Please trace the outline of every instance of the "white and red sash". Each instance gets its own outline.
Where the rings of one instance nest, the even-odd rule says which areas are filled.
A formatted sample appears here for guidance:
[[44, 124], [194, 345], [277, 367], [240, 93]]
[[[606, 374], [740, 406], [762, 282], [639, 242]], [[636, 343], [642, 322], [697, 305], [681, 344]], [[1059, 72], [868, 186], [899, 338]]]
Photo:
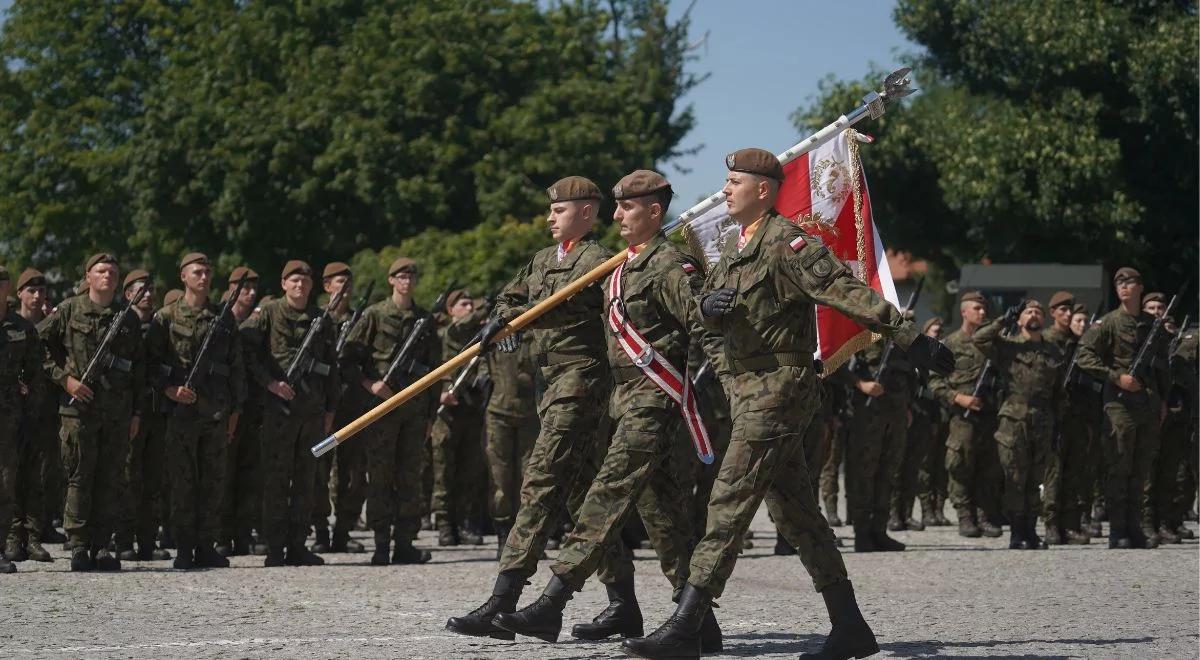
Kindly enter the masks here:
[[714, 452], [699, 412], [690, 376], [682, 376], [667, 360], [663, 358], [629, 321], [624, 312], [621, 284], [625, 262], [613, 272], [608, 294], [610, 302], [608, 323], [622, 349], [630, 359], [644, 374], [677, 403], [699, 459], [706, 464], [714, 462]]

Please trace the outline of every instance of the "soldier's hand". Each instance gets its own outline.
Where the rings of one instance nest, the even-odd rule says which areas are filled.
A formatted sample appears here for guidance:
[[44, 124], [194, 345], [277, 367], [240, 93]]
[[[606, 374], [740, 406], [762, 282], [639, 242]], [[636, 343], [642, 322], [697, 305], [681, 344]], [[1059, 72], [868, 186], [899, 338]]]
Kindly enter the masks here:
[[285, 401], [291, 401], [295, 395], [294, 389], [287, 383], [283, 381], [277, 381], [270, 383], [267, 387], [268, 391], [274, 395]]
[[382, 380], [378, 380], [371, 383], [367, 389], [374, 395], [382, 399], [388, 399], [394, 395], [394, 391], [388, 386], [386, 382]]
[[1139, 380], [1130, 374], [1121, 374], [1118, 379], [1117, 384], [1122, 389], [1129, 392], [1138, 392], [1142, 390], [1142, 386]]
[[168, 398], [177, 403], [186, 404], [193, 404], [197, 399], [196, 392], [184, 386], [169, 386], [164, 389], [164, 392]]
[[481, 352], [487, 352], [490, 348], [494, 337], [507, 325], [506, 321], [498, 317], [491, 317], [483, 326], [479, 332]]
[[456, 396], [451, 391], [445, 391], [440, 396], [439, 400], [442, 405], [449, 406], [456, 406], [460, 404]]
[[705, 295], [702, 299], [700, 305], [702, 315], [706, 317], [722, 316], [733, 309], [737, 291], [733, 288], [721, 288], [713, 291]]
[[883, 395], [886, 391], [882, 384], [876, 381], [861, 381], [857, 383], [858, 390], [869, 397], [876, 398]]
[[1015, 305], [1008, 308], [1007, 309], [1003, 317], [1002, 322], [1006, 327], [1013, 327], [1017, 325], [1020, 315], [1023, 310], [1023, 305]]
[[135, 415], [131, 417], [130, 424], [129, 439], [132, 440], [137, 436], [140, 430], [140, 416]]
[[516, 352], [519, 348], [524, 334], [520, 331], [517, 331], [502, 339], [496, 342], [496, 349], [507, 354]]
[[91, 402], [94, 396], [93, 392], [86, 384], [68, 375], [64, 388], [71, 397], [86, 402]]
[[955, 404], [963, 408], [978, 412], [982, 410], [983, 402], [981, 398], [961, 393], [956, 393], [954, 397]]
[[910, 360], [915, 367], [927, 369], [941, 375], [948, 375], [954, 370], [955, 358], [953, 352], [940, 341], [925, 335], [918, 335], [907, 351]]

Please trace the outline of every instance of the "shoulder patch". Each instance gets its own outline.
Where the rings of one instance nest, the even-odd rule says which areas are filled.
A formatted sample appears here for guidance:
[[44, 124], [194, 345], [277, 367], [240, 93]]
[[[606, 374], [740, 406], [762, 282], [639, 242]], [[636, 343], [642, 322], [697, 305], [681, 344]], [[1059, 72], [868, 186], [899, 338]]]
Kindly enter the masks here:
[[691, 274], [697, 270], [696, 266], [688, 262], [682, 263], [682, 268], [686, 274]]

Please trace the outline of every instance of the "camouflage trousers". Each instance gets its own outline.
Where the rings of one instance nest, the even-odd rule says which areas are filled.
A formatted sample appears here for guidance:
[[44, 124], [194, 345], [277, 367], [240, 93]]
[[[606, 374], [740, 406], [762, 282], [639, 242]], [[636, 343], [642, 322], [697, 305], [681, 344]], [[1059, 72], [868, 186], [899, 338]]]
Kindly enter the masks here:
[[319, 410], [309, 410], [294, 405], [289, 415], [275, 400], [266, 403], [261, 437], [262, 493], [262, 530], [267, 543], [272, 549], [302, 545], [308, 534], [312, 507], [312, 494], [316, 462], [309, 449], [315, 440], [323, 437], [323, 413]]
[[[367, 496], [367, 471], [368, 443], [361, 441], [344, 443], [335, 449], [330, 489], [335, 521], [334, 526], [335, 530], [348, 533], [353, 529], [363, 511]], [[368, 409], [364, 403], [354, 404], [342, 403], [335, 417], [334, 428], [342, 428]]]
[[818, 508], [812, 490], [809, 470], [804, 462], [802, 436], [820, 402], [820, 396], [813, 376], [803, 367], [780, 367], [764, 375], [772, 379], [772, 397], [749, 404], [739, 402], [739, 381], [752, 374], [735, 375], [730, 388], [734, 416], [729, 447], [724, 457], [709, 501], [706, 533], [692, 553], [688, 582], [715, 598], [720, 596], [734, 568], [749, 524], [764, 499], [779, 532], [796, 549], [817, 590], [847, 579], [846, 570], [833, 533]]
[[1155, 467], [1149, 511], [1146, 517], [1151, 518], [1160, 525], [1179, 527], [1191, 502], [1184, 494], [1188, 464], [1188, 453], [1191, 448], [1192, 421], [1188, 411], [1184, 410], [1169, 410], [1160, 432], [1161, 441]]
[[183, 413], [170, 417], [167, 427], [167, 461], [170, 478], [170, 523], [173, 535], [181, 552], [186, 552], [191, 545], [211, 545], [221, 531], [221, 500], [224, 490], [224, 474], [228, 441], [228, 419], [212, 420]]
[[514, 572], [527, 578], [536, 572], [537, 563], [553, 528], [560, 520], [564, 507], [571, 515], [570, 502], [574, 499], [582, 502], [583, 495], [574, 491], [585, 492], [595, 474], [593, 470], [597, 443], [602, 444], [605, 409], [599, 402], [607, 400], [608, 393], [601, 383], [597, 385], [594, 398], [568, 397], [544, 405], [540, 415], [540, 432], [526, 464], [520, 507], [502, 551], [499, 568], [501, 572]]
[[906, 399], [878, 397], [871, 406], [858, 405], [851, 424], [846, 453], [846, 482], [848, 510], [856, 529], [882, 532], [886, 530], [896, 475], [904, 459], [907, 430]]
[[316, 467], [314, 471], [313, 498], [313, 509], [311, 515], [311, 523], [314, 528], [326, 527], [333, 510], [331, 499], [331, 484], [335, 461], [335, 452], [330, 452], [316, 459]]
[[[718, 383], [698, 393], [701, 416], [708, 432], [715, 456], [714, 462], [707, 465], [691, 457], [685, 465], [690, 467], [692, 474], [691, 480], [695, 485], [689, 508], [694, 541], [698, 542], [706, 527], [708, 501], [724, 454], [728, 447], [732, 425], [729, 416], [729, 405], [722, 386]], [[690, 446], [690, 438], [686, 441]]]
[[1042, 514], [1048, 527], [1053, 526], [1065, 529], [1080, 530], [1083, 512], [1090, 512], [1095, 474], [1098, 467], [1099, 452], [1096, 434], [1097, 426], [1091, 407], [1084, 408], [1071, 404], [1068, 409], [1059, 427], [1060, 435], [1057, 448], [1051, 447], [1047, 453], [1043, 477]]
[[518, 495], [524, 475], [524, 468], [538, 434], [538, 424], [535, 416], [514, 416], [488, 410], [486, 416], [486, 458], [491, 480], [490, 512], [497, 526], [504, 529], [511, 528], [517, 512]]
[[948, 489], [949, 497], [960, 519], [967, 518], [975, 520], [978, 511], [982, 511], [987, 518], [995, 518], [1000, 512], [1000, 492], [1003, 480], [995, 439], [995, 415], [988, 413], [981, 414], [973, 412], [969, 418], [963, 419], [963, 409], [956, 406], [951, 408], [951, 416], [948, 426], [945, 461], [949, 484]]
[[1156, 404], [1128, 404], [1120, 400], [1110, 400], [1104, 404], [1105, 424], [1103, 439], [1105, 466], [1105, 500], [1110, 526], [1110, 538], [1128, 538], [1140, 531], [1143, 526], [1154, 525], [1153, 517], [1145, 517], [1149, 509], [1154, 467], [1160, 443]]
[[248, 402], [241, 415], [233, 438], [226, 449], [221, 510], [221, 540], [248, 539], [252, 528], [256, 528], [262, 533], [261, 516], [263, 507], [262, 500], [260, 467], [262, 447], [261, 442], [263, 413], [262, 401]]
[[[948, 476], [946, 468], [946, 450], [947, 424], [940, 419], [932, 419], [926, 415], [921, 415], [923, 422], [914, 417], [914, 429], [919, 424], [927, 427], [928, 441], [925, 461], [918, 467], [917, 484], [917, 496], [921, 503], [922, 510], [941, 511], [948, 496]], [[921, 431], [912, 431], [913, 438], [920, 437]]]
[[[834, 431], [832, 418], [815, 417], [805, 430], [803, 437], [803, 448], [805, 465], [810, 466], [814, 469], [822, 469], [829, 459], [832, 449]], [[818, 479], [811, 479], [814, 499], [820, 501], [820, 483]]]
[[14, 405], [0, 410], [0, 542], [6, 540], [10, 532], [10, 525], [13, 521], [16, 502], [21, 463], [21, 451], [20, 446], [24, 442], [17, 436], [22, 415]]
[[67, 490], [64, 508], [64, 527], [72, 547], [107, 546], [120, 521], [126, 457], [129, 450], [130, 414], [89, 412], [81, 416], [62, 416], [60, 431], [61, 455], [67, 482]]
[[0, 422], [0, 543], [10, 539], [21, 542], [41, 540], [42, 531], [48, 522], [43, 518], [45, 493], [42, 478], [42, 468], [45, 462], [46, 444], [40, 436], [42, 425], [40, 420], [13, 410], [6, 410], [0, 413], [12, 419]]
[[393, 526], [396, 539], [414, 539], [420, 528], [420, 517], [423, 511], [421, 478], [424, 461], [422, 447], [426, 437], [427, 420], [421, 404], [397, 409], [385, 416], [366, 431], [367, 470], [368, 474], [366, 509], [368, 527], [378, 532], [390, 531]]
[[53, 520], [62, 516], [66, 487], [61, 450], [60, 432], [61, 420], [56, 407], [48, 413], [38, 417], [37, 440], [40, 444], [42, 460], [40, 471], [40, 480], [43, 488], [42, 513], [42, 531], [50, 529]]
[[1023, 418], [1016, 418], [1005, 415], [999, 416], [995, 439], [1004, 476], [1004, 485], [1002, 499], [1002, 511], [1013, 521], [1019, 516], [1032, 514], [1036, 516], [1039, 509], [1039, 488], [1053, 429], [1053, 415], [1050, 411], [1031, 408]]
[[827, 513], [837, 515], [837, 501], [840, 490], [839, 485], [839, 473], [844, 461], [846, 439], [849, 432], [849, 424], [844, 423], [834, 427], [830, 437], [830, 449], [823, 464], [818, 466], [814, 465], [812, 469], [819, 470], [819, 490], [821, 499], [827, 507]]
[[150, 412], [142, 416], [138, 433], [131, 442], [125, 466], [125, 492], [123, 496], [122, 516], [116, 538], [118, 550], [132, 549], [135, 537], [138, 543], [147, 547], [155, 547], [163, 503], [163, 473], [167, 469], [166, 442], [167, 415], [160, 412]]
[[912, 518], [913, 505], [916, 500], [920, 484], [920, 472], [926, 466], [933, 441], [932, 426], [928, 416], [917, 410], [915, 405], [912, 409], [912, 423], [905, 431], [905, 448], [903, 458], [897, 466], [893, 479], [894, 487], [892, 491], [890, 506], [891, 514], [902, 521]]
[[633, 576], [632, 557], [619, 536], [629, 513], [636, 508], [644, 523], [666, 576], [676, 591], [681, 590], [687, 578], [688, 545], [691, 539], [685, 496], [679, 479], [680, 467], [674, 454], [679, 442], [680, 415], [676, 406], [642, 407], [620, 411], [607, 453], [576, 514], [575, 525], [567, 537], [551, 570], [577, 589], [604, 564], [601, 582], [614, 583]]
[[434, 421], [431, 437], [434, 485], [431, 502], [432, 513], [439, 519], [456, 525], [477, 518], [487, 477], [481, 437], [484, 422], [482, 412], [479, 408], [465, 404], [447, 410]]

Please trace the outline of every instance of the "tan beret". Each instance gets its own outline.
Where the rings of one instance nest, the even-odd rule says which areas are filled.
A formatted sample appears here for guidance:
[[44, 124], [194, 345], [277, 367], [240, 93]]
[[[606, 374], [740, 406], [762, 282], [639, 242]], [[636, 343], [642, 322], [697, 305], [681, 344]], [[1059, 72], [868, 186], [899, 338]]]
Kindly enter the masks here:
[[1131, 267], [1123, 267], [1118, 269], [1114, 275], [1114, 285], [1126, 280], [1133, 280], [1140, 281], [1141, 277], [1140, 272]]
[[249, 282], [255, 282], [259, 280], [258, 274], [254, 271], [246, 266], [239, 266], [234, 268], [229, 277], [229, 285], [235, 285], [244, 275], [248, 283]]
[[102, 252], [93, 255], [86, 260], [84, 271], [85, 273], [90, 271], [95, 266], [102, 263], [109, 263], [116, 264], [118, 263], [116, 258], [112, 253]]
[[637, 170], [622, 178], [612, 189], [614, 199], [619, 200], [631, 199], [652, 194], [672, 187], [667, 179], [660, 173], [650, 170]]
[[349, 265], [343, 262], [331, 262], [324, 267], [323, 274], [323, 279], [327, 279], [341, 275], [352, 275]]
[[1058, 291], [1052, 295], [1049, 301], [1048, 306], [1052, 308], [1058, 307], [1063, 305], [1072, 306], [1074, 305], [1074, 296], [1070, 292], [1064, 291]]
[[410, 272], [414, 274], [418, 272], [417, 264], [413, 259], [405, 257], [397, 257], [392, 263], [389, 268], [388, 273], [389, 277], [393, 276], [398, 273], [404, 271]]
[[451, 292], [447, 297], [445, 308], [446, 312], [449, 312], [459, 300], [465, 297], [470, 299], [470, 295], [466, 289], [458, 289]]
[[164, 295], [163, 302], [164, 307], [176, 302], [183, 297], [184, 293], [181, 289], [171, 289]]
[[726, 158], [726, 165], [729, 170], [748, 173], [766, 177], [782, 182], [784, 178], [783, 168], [776, 156], [770, 152], [759, 148], [745, 148], [729, 154]]
[[133, 284], [139, 281], [150, 279], [150, 274], [146, 271], [142, 269], [134, 269], [126, 275], [123, 281], [123, 290], [128, 288]]
[[1072, 315], [1081, 313], [1086, 314], [1088, 313], [1088, 309], [1085, 304], [1080, 303], [1074, 305], [1072, 311]]
[[33, 268], [27, 268], [19, 275], [16, 286], [18, 291], [28, 286], [41, 286], [47, 284], [43, 273]]
[[313, 271], [309, 264], [301, 260], [294, 259], [288, 261], [283, 268], [281, 277], [285, 279], [294, 274], [301, 274], [312, 278]]
[[1144, 305], [1150, 302], [1155, 302], [1166, 303], [1166, 295], [1160, 292], [1151, 292], [1143, 295], [1142, 304]]
[[959, 300], [960, 304], [966, 302], [978, 302], [982, 304], [988, 304], [985, 298], [979, 291], [973, 290], [961, 292]]
[[205, 254], [197, 252], [193, 252], [185, 255], [180, 262], [180, 270], [192, 264], [212, 265], [209, 259]]
[[1022, 312], [1026, 309], [1036, 309], [1040, 311], [1043, 310], [1042, 304], [1038, 300], [1031, 298], [1023, 300], [1021, 306]]
[[942, 318], [936, 316], [927, 320], [924, 324], [922, 328], [922, 334], [927, 333], [932, 326], [937, 325], [944, 325], [944, 322]]
[[601, 200], [603, 196], [598, 186], [587, 178], [579, 176], [570, 176], [559, 180], [547, 189], [548, 198], [552, 203], [586, 199]]

